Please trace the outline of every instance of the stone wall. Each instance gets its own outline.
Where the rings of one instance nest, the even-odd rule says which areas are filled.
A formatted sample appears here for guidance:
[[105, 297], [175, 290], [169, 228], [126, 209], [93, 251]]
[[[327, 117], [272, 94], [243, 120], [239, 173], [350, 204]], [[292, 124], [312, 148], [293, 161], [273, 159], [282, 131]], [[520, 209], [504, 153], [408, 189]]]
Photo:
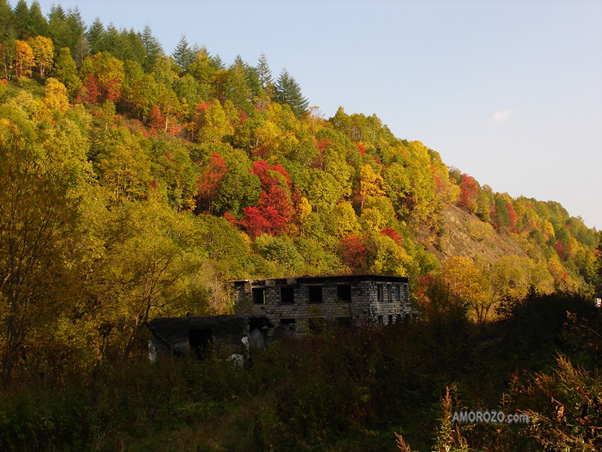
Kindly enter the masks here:
[[235, 298], [238, 305], [246, 305], [253, 315], [267, 317], [276, 326], [282, 325], [301, 334], [324, 323], [345, 323], [358, 324], [369, 323], [382, 326], [394, 323], [412, 313], [408, 295], [408, 278], [382, 275], [346, 275], [344, 276], [288, 278], [261, 280], [234, 281]]

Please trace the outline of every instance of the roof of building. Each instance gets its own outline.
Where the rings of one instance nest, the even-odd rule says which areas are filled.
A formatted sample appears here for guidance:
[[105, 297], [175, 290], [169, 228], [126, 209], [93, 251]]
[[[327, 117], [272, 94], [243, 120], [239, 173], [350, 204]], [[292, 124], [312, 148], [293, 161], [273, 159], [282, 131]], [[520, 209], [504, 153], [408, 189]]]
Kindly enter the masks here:
[[235, 280], [229, 281], [230, 283], [239, 284], [249, 283], [263, 285], [267, 281], [273, 282], [277, 285], [306, 284], [317, 284], [331, 282], [358, 281], [367, 280], [381, 282], [387, 282], [408, 283], [408, 278], [394, 275], [372, 274], [347, 274], [345, 275], [309, 276], [307, 275], [299, 277], [277, 278]]

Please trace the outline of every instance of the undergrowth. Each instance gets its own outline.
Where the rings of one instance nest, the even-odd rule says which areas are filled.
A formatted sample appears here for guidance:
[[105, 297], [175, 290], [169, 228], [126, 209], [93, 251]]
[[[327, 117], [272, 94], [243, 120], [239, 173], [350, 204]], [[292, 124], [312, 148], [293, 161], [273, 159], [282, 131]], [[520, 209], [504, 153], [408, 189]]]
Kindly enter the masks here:
[[[0, 451], [110, 451], [114, 450], [209, 451], [317, 451], [392, 450], [396, 443], [402, 451], [474, 450], [493, 451], [518, 450], [599, 450], [602, 406], [598, 361], [601, 349], [599, 312], [578, 296], [559, 295], [546, 297], [534, 295], [510, 308], [502, 321], [478, 326], [458, 317], [434, 323], [416, 322], [382, 329], [360, 328], [327, 330], [304, 338], [288, 338], [265, 351], [255, 350], [242, 367], [218, 359], [202, 360], [164, 356], [152, 364], [141, 358], [126, 362], [109, 362], [85, 372], [65, 372], [60, 375], [36, 375], [12, 384], [0, 397]], [[525, 425], [461, 424], [453, 421], [453, 413], [460, 410], [503, 410], [506, 414], [525, 413], [534, 421]]]

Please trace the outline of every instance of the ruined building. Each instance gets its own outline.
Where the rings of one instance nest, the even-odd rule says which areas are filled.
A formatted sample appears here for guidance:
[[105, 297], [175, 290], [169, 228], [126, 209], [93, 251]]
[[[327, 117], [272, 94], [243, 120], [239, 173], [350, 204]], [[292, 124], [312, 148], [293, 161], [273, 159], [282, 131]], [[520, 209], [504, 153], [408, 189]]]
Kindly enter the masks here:
[[408, 291], [408, 279], [404, 277], [381, 275], [342, 275], [337, 276], [307, 277], [233, 281], [236, 304], [256, 316], [265, 316], [274, 326], [283, 326], [300, 333], [310, 330], [325, 324], [346, 324], [350, 325], [371, 324], [383, 326], [392, 324], [411, 314], [412, 310], [410, 305]]
[[193, 352], [202, 358], [210, 351], [222, 356], [243, 355], [250, 346], [263, 347], [287, 334], [302, 335], [330, 325], [368, 325], [383, 326], [393, 324], [412, 314], [408, 291], [408, 279], [403, 277], [380, 275], [343, 275], [335, 276], [284, 278], [233, 281], [236, 306], [241, 313], [236, 315], [203, 317], [193, 316], [178, 318], [156, 318], [148, 326], [153, 335], [152, 346], [154, 351], [182, 354]]

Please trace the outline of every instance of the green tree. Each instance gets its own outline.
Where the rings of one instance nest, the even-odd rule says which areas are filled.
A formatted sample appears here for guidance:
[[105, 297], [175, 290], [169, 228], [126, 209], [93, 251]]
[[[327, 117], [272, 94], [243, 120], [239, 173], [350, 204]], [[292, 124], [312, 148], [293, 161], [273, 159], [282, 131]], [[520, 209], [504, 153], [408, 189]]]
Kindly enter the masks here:
[[184, 33], [181, 37], [172, 54], [174, 60], [182, 70], [186, 70], [195, 60], [195, 52], [188, 42]]
[[252, 113], [252, 106], [251, 101], [252, 93], [247, 76], [245, 65], [240, 56], [237, 56], [234, 64], [229, 68], [225, 88], [225, 98], [231, 101], [234, 105], [248, 114]]
[[602, 234], [600, 234], [599, 243], [596, 249], [596, 260], [594, 265], [594, 269], [593, 284], [595, 289], [595, 293], [598, 298], [602, 298]]
[[14, 39], [16, 35], [14, 28], [14, 23], [13, 12], [7, 0], [0, 0], [0, 42], [10, 39]]
[[0, 351], [2, 358], [2, 378], [5, 383], [10, 379], [12, 372], [25, 352], [24, 345], [29, 334], [51, 321], [62, 308], [61, 303], [67, 299], [67, 293], [56, 293], [63, 290], [63, 278], [67, 279], [68, 256], [73, 238], [73, 231], [76, 221], [75, 200], [68, 193], [68, 184], [64, 174], [56, 168], [45, 165], [30, 139], [26, 139], [9, 121], [2, 119], [0, 123], [0, 154], [3, 163], [0, 168], [0, 268]]
[[265, 54], [261, 52], [258, 62], [257, 69], [259, 81], [261, 87], [263, 91], [269, 94], [273, 89], [273, 80], [272, 73], [270, 68]]
[[97, 17], [87, 31], [86, 36], [88, 40], [92, 54], [94, 54], [108, 50], [106, 40], [107, 42], [107, 34], [105, 28], [100, 19]]
[[95, 282], [90, 288], [91, 295], [101, 301], [101, 310], [97, 314], [108, 331], [108, 338], [112, 348], [127, 358], [139, 345], [138, 339], [145, 326], [146, 322], [155, 317], [184, 315], [188, 306], [183, 303], [190, 288], [188, 282], [200, 267], [205, 256], [201, 253], [200, 230], [195, 227], [189, 215], [177, 214], [162, 202], [152, 198], [142, 203], [126, 202], [114, 208], [109, 217], [102, 240], [105, 250], [104, 255], [95, 267]]
[[296, 116], [300, 116], [306, 113], [310, 102], [302, 95], [301, 88], [292, 76], [284, 69], [280, 74], [276, 82], [275, 88], [274, 99], [276, 102], [289, 105]]
[[142, 66], [146, 72], [150, 72], [154, 66], [157, 59], [163, 52], [160, 42], [158, 40], [153, 34], [150, 26], [146, 25], [143, 30], [140, 36], [145, 51], [144, 60]]
[[69, 48], [65, 47], [60, 49], [56, 58], [52, 74], [59, 81], [65, 85], [69, 93], [73, 98], [81, 85], [75, 62], [71, 56]]
[[196, 138], [198, 142], [219, 143], [223, 141], [225, 137], [233, 134], [233, 128], [228, 120], [225, 112], [222, 106], [218, 100], [214, 100], [199, 116], [199, 129]]

